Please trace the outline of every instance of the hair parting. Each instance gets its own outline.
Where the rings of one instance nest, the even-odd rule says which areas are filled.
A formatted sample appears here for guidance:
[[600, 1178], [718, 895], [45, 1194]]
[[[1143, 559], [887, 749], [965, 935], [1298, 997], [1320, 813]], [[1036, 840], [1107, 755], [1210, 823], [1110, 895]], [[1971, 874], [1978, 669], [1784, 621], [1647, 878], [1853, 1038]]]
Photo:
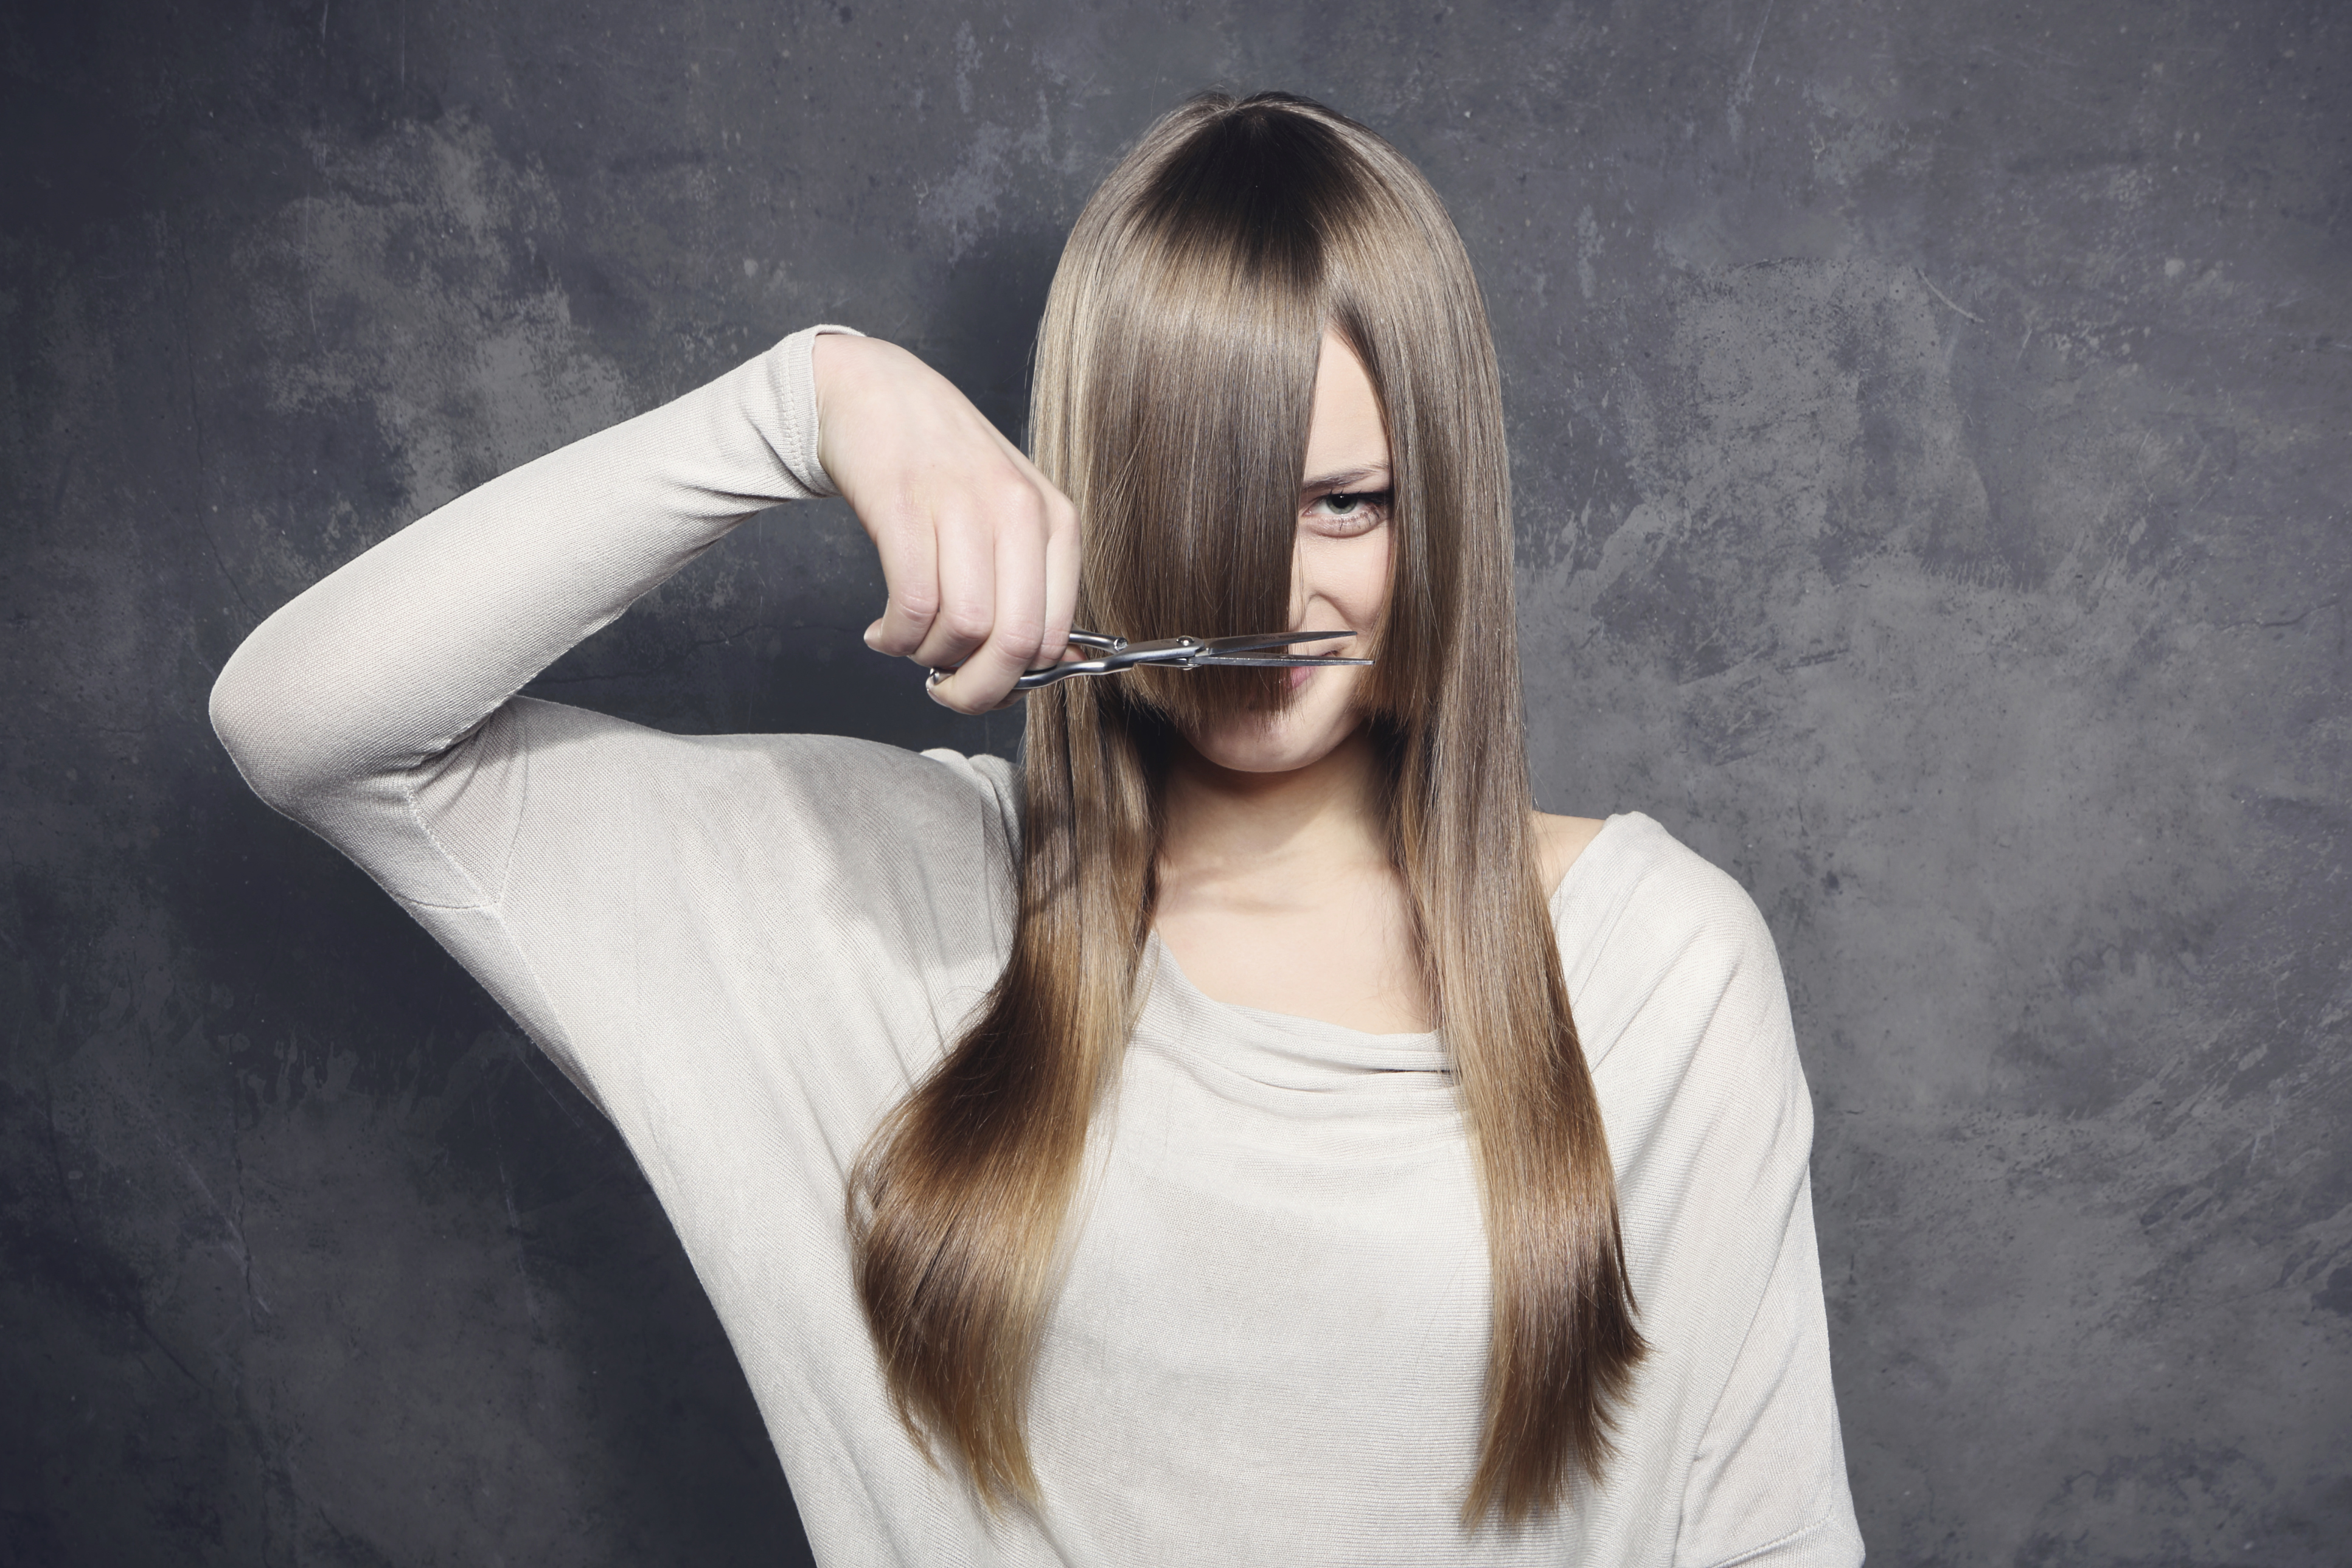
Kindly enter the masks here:
[[[1086, 518], [1078, 623], [1128, 636], [1234, 634], [1287, 623], [1292, 541], [1319, 343], [1328, 327], [1357, 351], [1382, 403], [1391, 452], [1393, 575], [1367, 700], [1384, 767], [1387, 841], [1410, 897], [1421, 955], [1475, 1151], [1491, 1260], [1493, 1314], [1478, 1458], [1465, 1486], [1463, 1524], [1517, 1523], [1556, 1509], [1577, 1477], [1598, 1481], [1611, 1455], [1610, 1419], [1641, 1357], [1605, 1134], [1571, 1014], [1536, 852], [1515, 638], [1507, 462], [1496, 361], [1471, 266], [1440, 200], [1409, 162], [1372, 132], [1306, 99], [1201, 97], [1157, 121], [1090, 199], [1065, 248], [1040, 331], [1032, 411], [1034, 457]], [[1170, 737], [1286, 696], [1279, 671], [1232, 670], [1057, 684], [1028, 698], [1016, 932], [1002, 978], [944, 1062], [884, 1120], [851, 1176], [849, 1210], [858, 1288], [898, 1409], [919, 1444], [949, 1448], [992, 1507], [1037, 1497], [1022, 1418], [1092, 1117], [1118, 1073], [1152, 916], [1159, 782]]]

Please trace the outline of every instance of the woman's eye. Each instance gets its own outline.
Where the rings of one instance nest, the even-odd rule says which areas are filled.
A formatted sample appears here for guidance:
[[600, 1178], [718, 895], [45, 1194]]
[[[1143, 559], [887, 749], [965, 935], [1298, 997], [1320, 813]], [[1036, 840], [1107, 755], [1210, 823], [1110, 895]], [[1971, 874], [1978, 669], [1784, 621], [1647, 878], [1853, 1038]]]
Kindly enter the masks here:
[[1309, 509], [1309, 515], [1318, 519], [1355, 524], [1370, 524], [1384, 514], [1391, 497], [1389, 491], [1378, 492], [1331, 492], [1318, 497]]

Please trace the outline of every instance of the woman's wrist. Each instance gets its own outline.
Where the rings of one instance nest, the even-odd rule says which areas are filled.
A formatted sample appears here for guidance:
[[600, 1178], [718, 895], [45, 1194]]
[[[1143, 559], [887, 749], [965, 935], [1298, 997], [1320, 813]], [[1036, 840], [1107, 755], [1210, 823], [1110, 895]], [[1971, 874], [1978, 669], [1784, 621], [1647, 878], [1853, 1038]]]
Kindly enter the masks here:
[[886, 361], [913, 357], [892, 343], [840, 328], [814, 328], [809, 350], [816, 429], [816, 457], [837, 491], [842, 483], [840, 434], [847, 429], [860, 402], [868, 401], [878, 382], [893, 369]]

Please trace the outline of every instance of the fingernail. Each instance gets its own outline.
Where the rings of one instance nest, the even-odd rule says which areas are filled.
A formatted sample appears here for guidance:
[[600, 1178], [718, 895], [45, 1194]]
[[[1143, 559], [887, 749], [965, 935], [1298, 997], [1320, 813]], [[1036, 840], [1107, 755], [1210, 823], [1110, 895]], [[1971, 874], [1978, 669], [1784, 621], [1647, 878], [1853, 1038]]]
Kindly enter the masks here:
[[863, 634], [863, 641], [869, 649], [877, 649], [881, 631], [882, 622], [878, 620], [867, 626]]

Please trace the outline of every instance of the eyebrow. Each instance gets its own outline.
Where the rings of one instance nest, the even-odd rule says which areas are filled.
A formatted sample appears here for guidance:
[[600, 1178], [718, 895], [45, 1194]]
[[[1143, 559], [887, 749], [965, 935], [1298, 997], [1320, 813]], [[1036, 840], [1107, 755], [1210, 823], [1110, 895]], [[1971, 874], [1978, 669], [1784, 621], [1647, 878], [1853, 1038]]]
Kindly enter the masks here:
[[1302, 491], [1321, 490], [1345, 490], [1363, 482], [1376, 477], [1385, 482], [1391, 471], [1384, 464], [1360, 466], [1305, 479], [1301, 486]]

